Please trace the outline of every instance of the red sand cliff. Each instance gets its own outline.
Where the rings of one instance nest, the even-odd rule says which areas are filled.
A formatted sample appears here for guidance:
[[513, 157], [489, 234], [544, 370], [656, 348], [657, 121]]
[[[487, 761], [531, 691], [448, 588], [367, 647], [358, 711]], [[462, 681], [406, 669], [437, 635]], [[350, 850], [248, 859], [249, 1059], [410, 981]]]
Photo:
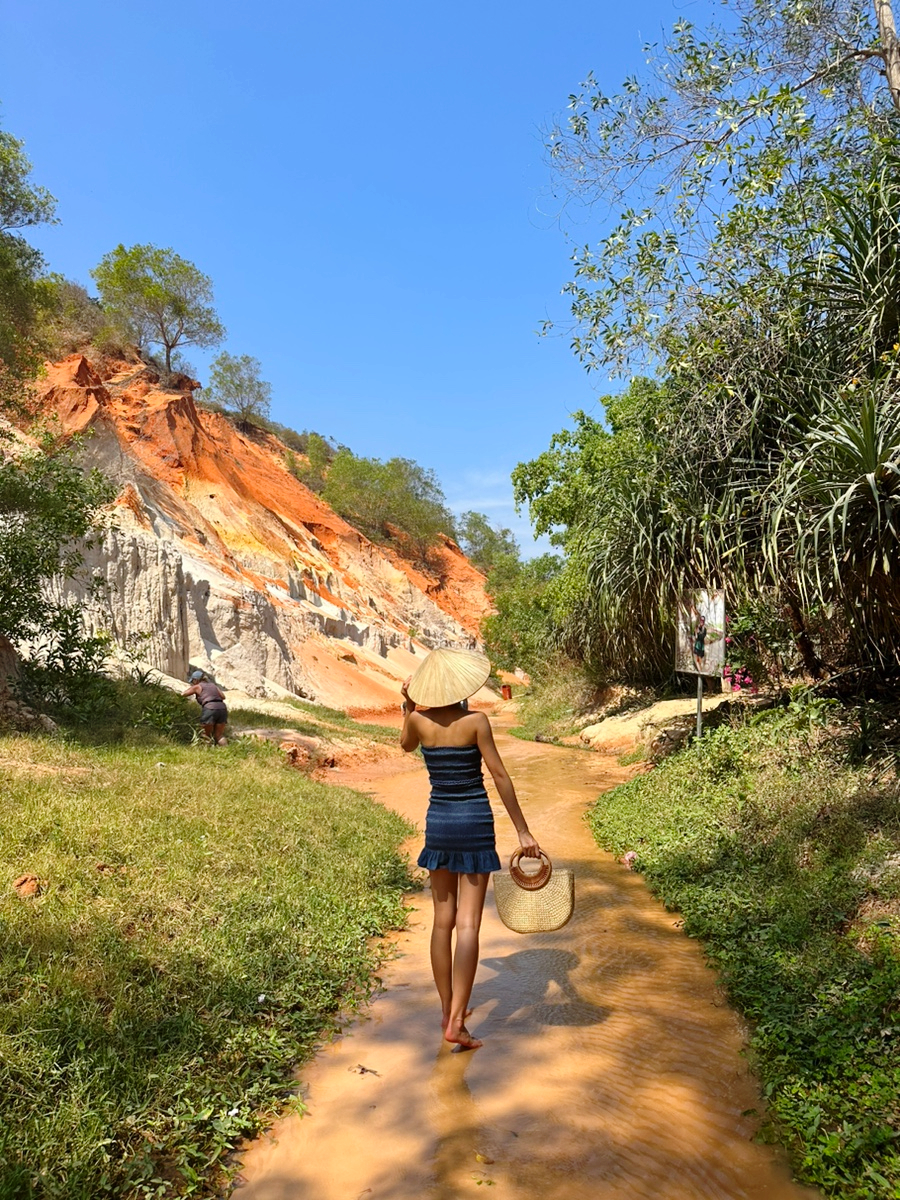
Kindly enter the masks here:
[[[85, 455], [121, 483], [116, 509], [117, 534], [106, 541], [106, 560], [92, 563], [95, 573], [115, 574], [117, 591], [132, 589], [135, 607], [148, 612], [120, 613], [110, 599], [117, 634], [137, 631], [133, 621], [149, 619], [166, 598], [155, 596], [149, 582], [130, 578], [123, 539], [127, 533], [134, 574], [148, 571], [156, 540], [175, 577], [184, 577], [188, 600], [184, 618], [185, 660], [236, 676], [233, 685], [264, 691], [296, 691], [333, 703], [349, 700], [360, 708], [395, 702], [397, 679], [417, 664], [415, 647], [410, 651], [409, 632], [412, 627], [441, 644], [473, 644], [488, 606], [483, 577], [449, 538], [442, 539], [425, 571], [391, 550], [373, 545], [285, 469], [286, 446], [261, 430], [244, 435], [223, 417], [195, 406], [190, 380], [178, 391], [160, 387], [157, 376], [140, 362], [93, 363], [77, 353], [51, 366], [35, 390], [35, 409], [43, 418], [58, 422], [65, 434], [90, 432]], [[211, 577], [215, 619], [210, 633], [210, 613], [197, 611], [197, 580], [204, 573]], [[252, 629], [240, 618], [264, 602], [268, 607]], [[276, 646], [252, 646], [252, 638], [269, 638]], [[159, 669], [182, 665], [169, 656]], [[180, 603], [169, 584], [169, 605]], [[237, 679], [257, 669], [258, 679]], [[182, 556], [172, 566], [172, 547]], [[241, 647], [227, 645], [232, 633]]]

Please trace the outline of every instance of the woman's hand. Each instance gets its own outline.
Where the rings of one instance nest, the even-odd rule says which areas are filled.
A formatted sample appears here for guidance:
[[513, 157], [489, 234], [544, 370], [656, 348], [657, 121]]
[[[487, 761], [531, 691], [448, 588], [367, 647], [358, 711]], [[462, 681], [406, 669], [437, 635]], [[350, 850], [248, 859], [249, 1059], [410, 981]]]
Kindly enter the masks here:
[[401, 695], [405, 698], [402, 706], [404, 716], [400, 739], [401, 748], [408, 753], [415, 750], [420, 744], [416, 726], [420, 723], [410, 721], [408, 717], [416, 711], [416, 704], [409, 696], [407, 688], [412, 677], [410, 676], [404, 682], [401, 688]]
[[527, 828], [518, 833], [520, 846], [523, 852], [523, 857], [530, 858], [539, 858], [541, 853], [540, 848], [536, 840]]

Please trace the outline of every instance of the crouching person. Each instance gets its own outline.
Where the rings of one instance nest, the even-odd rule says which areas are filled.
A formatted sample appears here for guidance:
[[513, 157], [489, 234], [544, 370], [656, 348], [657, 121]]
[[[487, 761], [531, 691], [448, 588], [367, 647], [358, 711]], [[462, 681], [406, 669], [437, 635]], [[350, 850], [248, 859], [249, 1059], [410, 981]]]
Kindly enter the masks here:
[[215, 683], [211, 681], [203, 671], [196, 670], [189, 677], [190, 686], [181, 694], [185, 697], [195, 696], [201, 707], [200, 723], [204, 736], [215, 745], [220, 746], [226, 745], [224, 734], [228, 716], [224, 695]]

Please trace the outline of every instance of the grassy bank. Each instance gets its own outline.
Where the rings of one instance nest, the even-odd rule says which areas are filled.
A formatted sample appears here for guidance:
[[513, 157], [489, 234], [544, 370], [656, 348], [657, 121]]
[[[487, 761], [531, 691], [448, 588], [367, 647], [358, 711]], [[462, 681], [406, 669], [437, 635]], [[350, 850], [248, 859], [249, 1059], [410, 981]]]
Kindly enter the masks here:
[[290, 700], [283, 707], [296, 711], [296, 716], [273, 715], [248, 707], [229, 706], [229, 720], [233, 729], [264, 726], [288, 729], [308, 736], [320, 738], [327, 741], [361, 738], [367, 741], [396, 745], [398, 738], [398, 729], [393, 727], [358, 722], [342, 711], [298, 701]]
[[[401, 890], [407, 877], [396, 848], [406, 829], [400, 819], [351, 790], [318, 784], [284, 766], [272, 746], [236, 744], [216, 751], [175, 744], [139, 730], [136, 742], [89, 746], [59, 739], [0, 737], [0, 882], [0, 1199], [214, 1195], [219, 1163], [231, 1145], [285, 1101], [292, 1065], [307, 1053], [339, 1008], [366, 992], [378, 952], [370, 936], [402, 921]], [[15, 878], [27, 872], [41, 880], [42, 894], [23, 899], [12, 889]]]
[[893, 760], [883, 756], [878, 765], [852, 765], [863, 749], [859, 730], [842, 733], [827, 715], [796, 702], [790, 710], [767, 713], [742, 728], [722, 728], [653, 771], [601, 797], [590, 817], [599, 843], [617, 853], [636, 852], [636, 864], [665, 903], [683, 914], [686, 933], [702, 939], [736, 1006], [751, 1021], [751, 1055], [768, 1101], [767, 1135], [789, 1146], [798, 1177], [843, 1200], [884, 1200], [900, 1196], [900, 855], [900, 792]]
[[580, 716], [589, 705], [594, 693], [581, 674], [567, 665], [561, 665], [558, 671], [524, 689], [516, 688], [514, 694], [517, 704], [517, 725], [508, 732], [525, 740], [561, 738], [575, 734], [585, 725]]

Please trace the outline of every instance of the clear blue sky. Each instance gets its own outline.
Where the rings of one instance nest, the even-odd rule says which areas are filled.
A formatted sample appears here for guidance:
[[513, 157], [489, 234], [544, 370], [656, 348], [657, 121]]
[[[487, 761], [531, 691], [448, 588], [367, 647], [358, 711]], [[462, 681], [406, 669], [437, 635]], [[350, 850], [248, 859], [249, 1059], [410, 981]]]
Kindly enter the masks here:
[[[58, 196], [60, 225], [34, 235], [52, 269], [88, 284], [90, 269], [118, 242], [169, 245], [212, 277], [230, 352], [257, 356], [274, 388], [272, 417], [297, 429], [317, 429], [369, 457], [407, 456], [436, 471], [453, 509], [477, 508], [515, 529], [530, 554], [528, 522], [514, 518], [508, 475], [517, 462], [539, 454], [575, 409], [593, 407], [604, 381], [589, 380], [561, 337], [540, 340], [534, 332], [545, 317], [564, 318], [570, 247], [555, 218], [541, 136], [590, 69], [611, 90], [642, 64], [641, 46], [683, 14], [704, 23], [711, 5], [655, 0], [635, 5], [574, 1], [556, 10], [532, 0], [459, 0], [451, 5], [415, 5], [406, 2], [326, 4], [189, 0], [114, 5], [102, 0], [44, 0], [7, 6], [0, 54], [0, 120], [26, 143], [36, 179]], [[595, 239], [600, 227], [566, 221], [577, 242]], [[186, 354], [204, 380], [208, 355], [187, 348]]]

